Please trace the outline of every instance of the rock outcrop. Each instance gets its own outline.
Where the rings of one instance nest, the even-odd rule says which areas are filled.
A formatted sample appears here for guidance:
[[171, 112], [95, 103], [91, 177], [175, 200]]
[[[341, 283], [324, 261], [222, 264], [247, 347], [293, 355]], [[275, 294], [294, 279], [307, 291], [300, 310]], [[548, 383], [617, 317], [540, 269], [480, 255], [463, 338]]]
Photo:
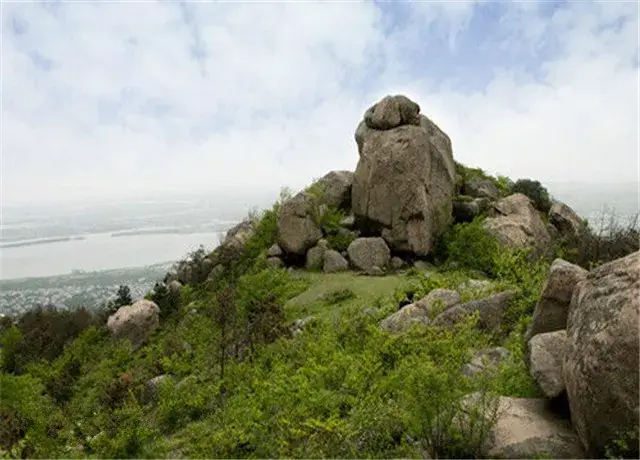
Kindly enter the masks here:
[[567, 346], [563, 367], [563, 371], [573, 424], [588, 454], [595, 456], [602, 456], [607, 445], [623, 434], [630, 432], [635, 434], [635, 456], [638, 452], [639, 400], [639, 365], [640, 269], [640, 252], [635, 252], [623, 258], [612, 261], [591, 271], [584, 280], [577, 284], [573, 293], [567, 321]]
[[451, 326], [461, 321], [463, 321], [471, 315], [478, 311], [479, 317], [477, 327], [483, 330], [489, 331], [494, 330], [500, 326], [505, 312], [511, 300], [515, 294], [515, 291], [508, 290], [491, 295], [481, 299], [471, 301], [461, 305], [457, 305], [448, 309], [436, 316], [433, 322], [434, 325], [445, 326]]
[[570, 263], [562, 259], [555, 259], [551, 265], [547, 281], [541, 293], [540, 298], [534, 310], [532, 322], [527, 332], [526, 340], [529, 340], [537, 334], [565, 329], [567, 321], [568, 309], [571, 301], [575, 286], [587, 277], [587, 271], [576, 265]]
[[512, 248], [531, 248], [545, 250], [550, 246], [551, 239], [544, 222], [528, 197], [523, 194], [517, 193], [502, 199], [494, 204], [492, 212], [493, 216], [486, 219], [483, 227], [496, 237], [501, 244]]
[[370, 233], [379, 233], [394, 251], [407, 252], [422, 256], [431, 252], [437, 238], [445, 229], [451, 220], [455, 182], [455, 172], [450, 139], [431, 121], [420, 113], [420, 106], [404, 96], [387, 96], [368, 110], [356, 131], [355, 136], [360, 158], [355, 172], [352, 193], [352, 204], [353, 212], [361, 226]]
[[569, 242], [575, 243], [585, 236], [587, 229], [583, 221], [574, 210], [565, 204], [560, 202], [554, 202], [548, 214], [550, 224], [552, 224], [557, 230], [561, 238]]
[[121, 307], [112, 315], [107, 319], [107, 328], [114, 339], [129, 339], [135, 349], [144, 343], [159, 325], [159, 308], [154, 302], [142, 299], [131, 305]]

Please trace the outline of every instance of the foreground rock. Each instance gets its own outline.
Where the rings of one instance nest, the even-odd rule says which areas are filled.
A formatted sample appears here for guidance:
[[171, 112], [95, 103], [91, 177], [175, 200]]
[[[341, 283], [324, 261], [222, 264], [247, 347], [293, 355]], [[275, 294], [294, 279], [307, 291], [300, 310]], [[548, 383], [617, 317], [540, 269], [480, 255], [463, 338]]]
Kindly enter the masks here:
[[358, 238], [351, 242], [347, 250], [349, 259], [354, 267], [368, 273], [372, 272], [373, 267], [383, 268], [389, 264], [391, 255], [388, 247], [384, 239], [377, 237], [369, 237], [367, 238]]
[[544, 222], [529, 198], [522, 194], [518, 193], [502, 199], [493, 205], [493, 217], [485, 219], [484, 228], [496, 237], [503, 245], [513, 248], [522, 248], [547, 249], [550, 245], [551, 239]]
[[589, 455], [602, 456], [607, 445], [623, 433], [635, 433], [635, 455], [638, 447], [637, 441], [639, 421], [639, 332], [640, 300], [640, 251], [600, 266], [589, 273], [585, 279], [577, 284], [571, 301], [567, 323], [567, 350], [564, 362], [563, 371], [573, 424]]
[[360, 158], [355, 172], [352, 193], [352, 207], [359, 225], [370, 232], [379, 232], [393, 250], [424, 256], [431, 252], [437, 238], [451, 221], [455, 183], [455, 169], [449, 137], [427, 118], [419, 114], [420, 106], [403, 96], [388, 96], [367, 110], [355, 134]]
[[574, 290], [577, 283], [585, 279], [588, 272], [580, 267], [561, 259], [556, 259], [552, 264], [549, 271], [549, 275], [534, 311], [532, 321], [527, 334], [526, 341], [537, 334], [566, 329], [568, 310]]
[[585, 458], [579, 441], [569, 422], [556, 416], [548, 409], [546, 400], [539, 399], [500, 397], [498, 409], [499, 418], [489, 437], [491, 446], [488, 452], [488, 458], [526, 459], [537, 458], [575, 459]]
[[348, 262], [338, 251], [332, 250], [328, 250], [324, 253], [323, 262], [323, 269], [324, 273], [332, 273], [344, 271], [348, 270], [349, 266]]
[[566, 331], [560, 329], [559, 331], [549, 332], [536, 335], [531, 341], [529, 345], [530, 349], [530, 373], [533, 379], [547, 398], [556, 398], [564, 392], [565, 386], [562, 371], [563, 362], [566, 349]]
[[136, 349], [148, 339], [153, 332], [159, 325], [159, 308], [154, 302], [142, 299], [136, 302], [132, 305], [121, 307], [112, 315], [107, 319], [107, 328], [115, 339], [129, 339]]

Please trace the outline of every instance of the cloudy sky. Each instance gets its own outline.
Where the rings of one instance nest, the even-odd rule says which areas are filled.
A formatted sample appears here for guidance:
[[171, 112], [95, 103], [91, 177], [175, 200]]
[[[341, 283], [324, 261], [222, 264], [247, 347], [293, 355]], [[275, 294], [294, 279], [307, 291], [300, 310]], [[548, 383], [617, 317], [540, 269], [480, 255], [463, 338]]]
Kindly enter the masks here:
[[638, 6], [636, 1], [580, 2], [323, 2], [234, 3], [125, 1], [16, 3], [2, 2], [2, 204], [84, 197], [135, 197], [148, 192], [186, 191], [277, 190], [282, 184], [297, 188], [333, 169], [354, 169], [358, 159], [353, 133], [365, 109], [386, 94], [405, 93], [452, 138], [456, 160], [513, 177], [534, 177], [544, 182], [573, 181], [604, 183], [635, 182], [638, 178]]

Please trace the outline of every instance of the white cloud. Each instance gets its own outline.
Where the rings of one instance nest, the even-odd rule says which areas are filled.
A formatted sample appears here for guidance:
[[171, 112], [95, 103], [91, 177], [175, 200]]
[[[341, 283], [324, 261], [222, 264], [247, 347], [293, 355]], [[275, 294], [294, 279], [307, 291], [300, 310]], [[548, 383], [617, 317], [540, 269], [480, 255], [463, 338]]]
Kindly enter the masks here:
[[[220, 191], [233, 186], [275, 189], [282, 185], [300, 186], [332, 169], [355, 168], [357, 157], [353, 133], [364, 109], [385, 94], [405, 92], [452, 137], [457, 159], [493, 172], [548, 180], [613, 182], [637, 180], [638, 36], [637, 5], [626, 3], [570, 3], [546, 17], [542, 5], [513, 3], [504, 15], [485, 17], [487, 5], [468, 3], [411, 3], [404, 27], [390, 27], [395, 19], [393, 5], [368, 3], [188, 4], [186, 12], [175, 4], [66, 4], [53, 11], [34, 4], [3, 4], [2, 203], [27, 200], [133, 194], [171, 189]], [[481, 53], [485, 37], [498, 31], [507, 35], [499, 51], [504, 53], [504, 68], [496, 68], [491, 82], [473, 91], [457, 89], [451, 80], [436, 79], [431, 71], [439, 65], [437, 56], [420, 66], [413, 57], [425, 41], [441, 39], [450, 46], [441, 53], [451, 53], [461, 64], [474, 49], [460, 45], [471, 37]], [[49, 73], [36, 68], [28, 53], [35, 53], [52, 63]], [[480, 69], [470, 65], [464, 78], [472, 81]], [[470, 25], [480, 19], [487, 30], [481, 34]], [[28, 28], [16, 38], [9, 29]], [[516, 66], [507, 58], [521, 55]]]

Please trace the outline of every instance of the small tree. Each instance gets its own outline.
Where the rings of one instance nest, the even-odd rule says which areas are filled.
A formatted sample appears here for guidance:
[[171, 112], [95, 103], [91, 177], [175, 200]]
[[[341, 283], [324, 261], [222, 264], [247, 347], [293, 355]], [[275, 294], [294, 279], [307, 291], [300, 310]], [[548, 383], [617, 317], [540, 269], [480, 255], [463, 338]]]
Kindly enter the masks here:
[[127, 285], [120, 285], [117, 292], [117, 296], [115, 302], [117, 308], [127, 305], [131, 305], [133, 302], [130, 289]]
[[234, 337], [233, 333], [236, 316], [235, 291], [232, 285], [228, 284], [217, 292], [214, 314], [214, 320], [216, 325], [220, 331], [219, 354], [220, 370], [220, 380], [224, 379], [224, 372], [229, 346], [232, 344]]
[[512, 187], [512, 193], [521, 193], [530, 198], [537, 209], [545, 213], [548, 213], [552, 205], [551, 199], [547, 190], [540, 182], [529, 179], [518, 179]]

